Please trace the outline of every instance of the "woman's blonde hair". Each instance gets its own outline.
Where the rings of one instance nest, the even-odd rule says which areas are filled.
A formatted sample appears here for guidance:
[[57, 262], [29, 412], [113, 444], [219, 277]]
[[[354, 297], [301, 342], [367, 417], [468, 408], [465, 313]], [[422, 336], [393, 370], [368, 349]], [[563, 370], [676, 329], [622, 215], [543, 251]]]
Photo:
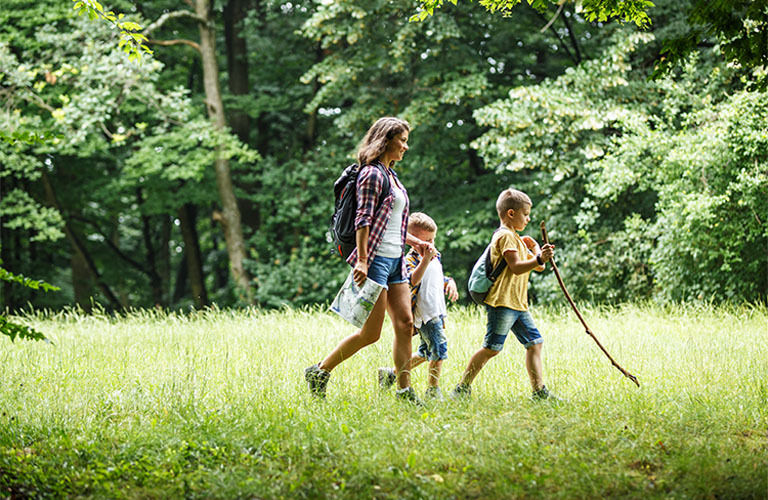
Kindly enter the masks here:
[[380, 158], [385, 151], [390, 140], [395, 136], [405, 131], [410, 132], [409, 124], [404, 120], [394, 117], [384, 117], [377, 120], [369, 129], [362, 140], [358, 149], [358, 162], [360, 166], [370, 165], [375, 161]]

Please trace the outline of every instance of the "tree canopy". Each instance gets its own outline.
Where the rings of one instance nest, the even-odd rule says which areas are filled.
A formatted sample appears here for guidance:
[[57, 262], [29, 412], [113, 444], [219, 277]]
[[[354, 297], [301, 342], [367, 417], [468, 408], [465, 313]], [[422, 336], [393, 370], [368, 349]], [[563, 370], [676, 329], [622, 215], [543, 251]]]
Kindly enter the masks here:
[[[60, 286], [57, 293], [40, 294], [7, 280], [2, 288], [3, 308], [105, 305], [109, 309], [156, 306], [174, 308], [253, 304], [263, 307], [300, 306], [331, 301], [349, 268], [332, 253], [326, 235], [333, 205], [332, 184], [343, 168], [355, 161], [356, 146], [373, 120], [395, 114], [412, 124], [411, 148], [397, 170], [409, 193], [412, 209], [427, 212], [439, 223], [438, 242], [446, 271], [461, 284], [497, 222], [493, 200], [509, 185], [526, 191], [534, 201], [532, 220], [547, 220], [563, 274], [578, 301], [765, 301], [768, 279], [767, 244], [768, 143], [760, 48], [764, 11], [742, 2], [716, 3], [733, 15], [727, 27], [704, 22], [717, 12], [695, 0], [646, 2], [496, 2], [496, 10], [460, 1], [412, 23], [413, 4], [404, 0], [346, 0], [300, 4], [284, 1], [226, 0], [175, 16], [179, 5], [163, 0], [135, 3], [123, 0], [111, 7], [146, 35], [140, 60], [119, 45], [125, 34], [111, 22], [77, 15], [69, 2], [12, 0], [0, 14], [0, 139], [0, 259], [7, 272]], [[696, 32], [695, 50], [675, 52], [678, 62], [659, 72], [658, 56], [674, 40]], [[532, 277], [533, 301], [553, 300], [558, 292], [551, 275]], [[755, 55], [734, 65], [728, 42]], [[239, 257], [230, 238], [233, 223], [242, 235]], [[253, 295], [240, 293], [244, 278]], [[243, 273], [232, 272], [237, 258]]]

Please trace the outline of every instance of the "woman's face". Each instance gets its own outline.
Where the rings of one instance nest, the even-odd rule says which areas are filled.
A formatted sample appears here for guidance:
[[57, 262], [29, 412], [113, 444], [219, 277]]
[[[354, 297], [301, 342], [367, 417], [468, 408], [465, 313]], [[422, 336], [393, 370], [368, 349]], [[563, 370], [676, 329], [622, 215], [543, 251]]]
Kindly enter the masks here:
[[401, 161], [405, 152], [409, 149], [408, 144], [409, 132], [406, 130], [396, 135], [391, 139], [389, 140], [385, 154], [391, 161]]

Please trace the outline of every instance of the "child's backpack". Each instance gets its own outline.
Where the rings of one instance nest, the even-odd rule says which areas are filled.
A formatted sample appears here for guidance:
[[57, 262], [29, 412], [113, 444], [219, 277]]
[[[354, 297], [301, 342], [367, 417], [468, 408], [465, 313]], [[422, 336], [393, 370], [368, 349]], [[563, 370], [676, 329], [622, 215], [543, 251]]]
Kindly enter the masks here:
[[[330, 226], [330, 234], [336, 251], [345, 261], [356, 247], [355, 220], [357, 208], [356, 189], [356, 184], [360, 168], [356, 163], [345, 168], [339, 178], [334, 182], [335, 207]], [[383, 173], [385, 181], [376, 206], [377, 212], [390, 190], [390, 183], [388, 174], [380, 166], [376, 165]]]
[[468, 284], [469, 293], [474, 302], [480, 305], [484, 305], [484, 300], [493, 284], [506, 266], [506, 262], [502, 255], [498, 265], [494, 268], [491, 259], [491, 242], [489, 244], [474, 265], [469, 277]]

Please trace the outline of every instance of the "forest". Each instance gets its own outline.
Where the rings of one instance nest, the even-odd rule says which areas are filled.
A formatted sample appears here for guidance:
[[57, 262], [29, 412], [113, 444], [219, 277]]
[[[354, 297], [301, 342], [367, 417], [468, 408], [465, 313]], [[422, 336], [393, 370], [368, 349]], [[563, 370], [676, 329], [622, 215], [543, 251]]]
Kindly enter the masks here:
[[[766, 93], [768, 5], [761, 1], [702, 2], [698, 0], [639, 2], [647, 10], [619, 17], [589, 11], [597, 2], [507, 2], [423, 2], [399, 0], [281, 1], [261, 0], [116, 2], [104, 7], [128, 21], [129, 42], [113, 20], [78, 13], [67, 0], [4, 0], [0, 15], [0, 309], [13, 314], [27, 309], [184, 310], [209, 306], [274, 308], [325, 304], [331, 300], [350, 269], [334, 252], [328, 238], [335, 178], [355, 159], [357, 144], [375, 118], [391, 115], [407, 120], [412, 128], [409, 152], [396, 168], [410, 195], [411, 211], [423, 211], [435, 218], [445, 271], [456, 279], [466, 303], [466, 276], [499, 222], [493, 205], [500, 190], [510, 186], [526, 191], [534, 202], [528, 234], [539, 240], [538, 221], [546, 220], [561, 270], [575, 299], [597, 304], [644, 302], [765, 303], [768, 286], [768, 97]], [[533, 303], [559, 299], [559, 288], [551, 272], [531, 278]]]

